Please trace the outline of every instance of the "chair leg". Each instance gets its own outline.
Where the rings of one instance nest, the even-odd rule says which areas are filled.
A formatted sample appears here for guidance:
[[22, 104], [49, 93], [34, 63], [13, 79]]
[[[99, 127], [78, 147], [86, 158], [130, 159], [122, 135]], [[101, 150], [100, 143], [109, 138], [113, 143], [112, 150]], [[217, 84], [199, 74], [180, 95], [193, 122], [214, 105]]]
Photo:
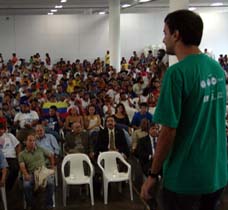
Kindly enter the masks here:
[[25, 199], [25, 195], [23, 193], [23, 201], [24, 209], [28, 208], [27, 207], [27, 204]]
[[66, 196], [70, 197], [69, 196], [69, 188], [71, 187], [66, 185]]
[[58, 172], [57, 165], [54, 170], [55, 172], [55, 184], [57, 188], [58, 185]]
[[53, 194], [52, 200], [53, 198], [53, 208], [57, 207], [56, 206], [55, 195], [55, 191]]
[[66, 190], [67, 186], [66, 184], [63, 179], [63, 206], [66, 207], [66, 200], [67, 188]]
[[131, 201], [133, 201], [133, 192], [132, 185], [132, 181], [133, 180], [129, 179], [129, 185], [130, 193]]
[[93, 207], [94, 205], [94, 195], [93, 186], [93, 182], [90, 182], [89, 184], [90, 190], [91, 204]]
[[7, 203], [6, 194], [5, 187], [1, 187], [2, 201], [3, 199], [4, 210], [7, 210]]
[[108, 202], [108, 183], [105, 179], [104, 181], [104, 204], [107, 204]]
[[119, 181], [118, 186], [119, 193], [122, 193], [122, 182], [120, 182]]
[[89, 187], [90, 186], [86, 185], [86, 195], [89, 196]]

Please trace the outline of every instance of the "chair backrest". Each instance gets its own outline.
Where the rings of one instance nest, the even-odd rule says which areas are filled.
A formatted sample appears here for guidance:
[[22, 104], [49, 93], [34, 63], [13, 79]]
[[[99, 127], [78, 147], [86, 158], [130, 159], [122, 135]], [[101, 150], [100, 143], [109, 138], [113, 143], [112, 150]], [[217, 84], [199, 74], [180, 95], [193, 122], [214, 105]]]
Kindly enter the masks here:
[[99, 154], [98, 159], [97, 161], [99, 166], [101, 167], [101, 164], [103, 160], [104, 162], [104, 166], [101, 168], [103, 168], [105, 172], [112, 173], [118, 172], [117, 159], [123, 160], [124, 159], [122, 155], [118, 152], [114, 151], [106, 151], [108, 152], [103, 152]]
[[63, 160], [61, 169], [64, 176], [65, 177], [64, 169], [66, 164], [69, 163], [69, 175], [73, 177], [80, 177], [85, 176], [84, 168], [83, 166], [83, 162], [86, 162], [89, 166], [91, 174], [92, 177], [93, 173], [93, 168], [91, 162], [89, 158], [86, 154], [80, 153], [76, 153], [78, 154], [69, 154], [65, 156]]

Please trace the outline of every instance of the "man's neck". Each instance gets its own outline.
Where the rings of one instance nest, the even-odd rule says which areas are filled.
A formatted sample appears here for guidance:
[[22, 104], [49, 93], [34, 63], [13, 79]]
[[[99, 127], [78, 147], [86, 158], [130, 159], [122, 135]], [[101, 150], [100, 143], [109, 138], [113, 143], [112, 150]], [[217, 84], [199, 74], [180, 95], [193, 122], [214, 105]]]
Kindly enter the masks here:
[[176, 47], [175, 52], [175, 53], [177, 57], [178, 61], [180, 61], [184, 59], [186, 57], [190, 55], [197, 54], [198, 54], [202, 53], [198, 47], [199, 46], [192, 45], [188, 46], [181, 44], [180, 44]]
[[37, 137], [39, 138], [39, 140], [43, 139], [45, 136], [45, 134], [42, 136]]
[[33, 152], [35, 150], [35, 146], [34, 148], [27, 148], [26, 146], [27, 151], [29, 152]]

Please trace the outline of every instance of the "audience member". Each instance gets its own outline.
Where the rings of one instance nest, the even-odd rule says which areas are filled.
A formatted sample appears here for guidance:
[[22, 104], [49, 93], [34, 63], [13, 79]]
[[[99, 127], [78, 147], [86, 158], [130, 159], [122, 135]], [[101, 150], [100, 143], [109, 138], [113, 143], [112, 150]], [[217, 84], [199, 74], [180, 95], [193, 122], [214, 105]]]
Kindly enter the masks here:
[[157, 142], [158, 132], [158, 127], [156, 124], [152, 123], [150, 126], [149, 131], [149, 135], [148, 135], [144, 137], [139, 140], [136, 148], [135, 155], [138, 158], [144, 174], [146, 177], [148, 174], [148, 170], [150, 169], [155, 151], [156, 146]]
[[15, 116], [14, 120], [14, 124], [18, 130], [17, 135], [16, 135], [18, 140], [22, 143], [23, 143], [28, 133], [32, 131], [34, 127], [38, 123], [39, 117], [36, 111], [31, 110], [30, 107], [29, 102], [26, 100], [22, 100], [20, 104], [20, 112], [18, 112]]
[[64, 127], [66, 132], [70, 132], [72, 129], [72, 127], [73, 123], [78, 122], [80, 123], [83, 129], [84, 129], [84, 122], [83, 118], [80, 114], [78, 108], [75, 106], [71, 106], [68, 111], [68, 115], [65, 120]]
[[37, 146], [41, 147], [47, 150], [51, 153], [56, 156], [59, 156], [60, 154], [60, 148], [58, 143], [56, 139], [52, 134], [46, 133], [45, 134], [45, 129], [43, 125], [42, 124], [38, 124], [35, 129], [36, 133], [36, 142]]
[[4, 156], [3, 152], [2, 151], [1, 149], [0, 152], [0, 187], [6, 186], [5, 185], [5, 183], [7, 174], [7, 170], [8, 164], [5, 157]]
[[129, 150], [126, 139], [124, 133], [122, 129], [116, 127], [116, 123], [114, 117], [112, 116], [107, 116], [106, 119], [105, 123], [106, 125], [104, 129], [100, 130], [98, 136], [97, 141], [95, 147], [95, 152], [96, 158], [99, 154], [99, 152], [110, 151], [117, 151], [123, 154], [124, 154], [125, 158], [129, 156]]
[[152, 113], [151, 115], [148, 111], [148, 107], [147, 103], [141, 103], [140, 106], [140, 111], [135, 113], [132, 120], [131, 124], [134, 129], [138, 129], [140, 126], [141, 120], [145, 118], [149, 120], [151, 123], [152, 121], [152, 117], [153, 119]]
[[[35, 134], [30, 134], [27, 136], [26, 143], [26, 148], [19, 155], [19, 162], [20, 168], [23, 178], [23, 186], [26, 204], [27, 205], [27, 209], [31, 209], [34, 207], [35, 203], [34, 199], [35, 179], [34, 174], [36, 170], [42, 167], [45, 167], [46, 164], [45, 157], [49, 158], [51, 164], [51, 168], [54, 169], [54, 156], [49, 152], [40, 147], [36, 146]], [[53, 204], [54, 182], [54, 177], [55, 176], [51, 175], [46, 177], [46, 202], [45, 204], [47, 209], [51, 209], [53, 208]]]
[[7, 130], [6, 119], [1, 117], [0, 118], [0, 151], [1, 149], [8, 163], [8, 174], [6, 184], [7, 191], [11, 191], [13, 187], [18, 176], [19, 167], [17, 157], [20, 151], [21, 151], [21, 147], [20, 143], [13, 134], [7, 132]]
[[133, 131], [132, 134], [132, 153], [134, 154], [135, 151], [137, 147], [139, 141], [144, 137], [148, 135], [148, 134], [150, 123], [148, 119], [144, 118], [145, 119], [142, 119], [140, 124], [140, 128]]
[[66, 135], [65, 139], [65, 143], [64, 147], [65, 151], [66, 154], [73, 153], [84, 153], [90, 156], [90, 158], [93, 158], [93, 152], [92, 143], [89, 137], [89, 133], [87, 131], [83, 130], [81, 125], [79, 122], [75, 122], [72, 126], [72, 131]]

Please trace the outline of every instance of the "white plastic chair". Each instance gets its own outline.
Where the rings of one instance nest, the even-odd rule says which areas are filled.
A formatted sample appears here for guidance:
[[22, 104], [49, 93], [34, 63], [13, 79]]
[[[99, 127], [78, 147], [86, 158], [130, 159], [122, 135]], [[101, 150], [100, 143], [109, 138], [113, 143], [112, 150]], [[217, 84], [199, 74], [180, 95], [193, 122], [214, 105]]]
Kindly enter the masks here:
[[[104, 204], [107, 204], [108, 202], [108, 186], [109, 182], [120, 182], [128, 180], [129, 184], [131, 201], [132, 200], [133, 200], [132, 182], [131, 177], [131, 168], [130, 164], [126, 161], [120, 153], [115, 151], [107, 151], [109, 152], [104, 152], [99, 154], [97, 162], [103, 173], [103, 177], [104, 195]], [[127, 172], [119, 172], [118, 170], [117, 159], [119, 159], [123, 164], [127, 166]], [[101, 163], [103, 161], [104, 161], [104, 165], [103, 167]]]
[[[63, 202], [64, 208], [66, 205], [66, 198], [68, 193], [67, 185], [76, 185], [89, 184], [90, 188], [91, 205], [93, 206], [94, 204], [93, 182], [94, 169], [91, 162], [89, 158], [86, 154], [78, 153], [76, 154], [69, 154], [64, 157], [61, 168], [62, 175], [63, 181]], [[90, 169], [90, 175], [85, 175], [83, 164], [84, 160], [87, 163]], [[69, 162], [69, 167], [70, 169], [69, 176], [66, 177], [65, 174], [64, 169], [65, 165]]]
[[6, 195], [5, 186], [1, 187], [0, 188], [2, 197], [4, 208], [4, 210], [7, 210], [7, 202]]

